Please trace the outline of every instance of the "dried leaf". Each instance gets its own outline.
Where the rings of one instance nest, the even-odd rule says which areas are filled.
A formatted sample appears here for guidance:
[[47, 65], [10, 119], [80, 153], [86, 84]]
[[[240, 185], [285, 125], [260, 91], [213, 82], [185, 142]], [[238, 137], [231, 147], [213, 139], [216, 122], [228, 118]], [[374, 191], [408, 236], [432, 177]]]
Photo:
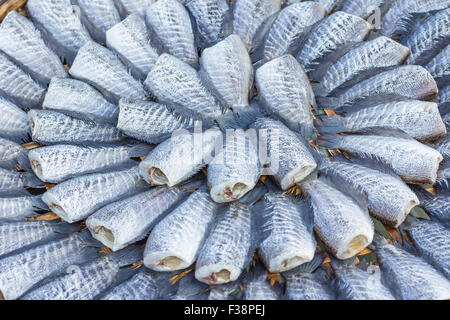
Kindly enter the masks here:
[[413, 208], [410, 213], [411, 215], [417, 218], [427, 220], [431, 220], [431, 219], [425, 211], [421, 207], [417, 206]]
[[26, 221], [52, 221], [60, 219], [60, 217], [54, 213], [52, 212], [48, 212], [48, 213], [41, 215], [40, 215], [36, 217], [32, 217], [26, 218]]
[[174, 285], [184, 277], [188, 274], [194, 270], [194, 268], [190, 268], [179, 274], [171, 278], [170, 279], [171, 284]]
[[385, 228], [388, 232], [392, 238], [392, 239], [401, 244], [403, 243], [403, 239], [402, 239], [401, 235], [398, 230], [391, 227], [385, 225]]
[[386, 229], [384, 225], [378, 220], [372, 217], [371, 216], [372, 222], [373, 220], [375, 230], [382, 235], [387, 239], [390, 239], [391, 237], [389, 233]]

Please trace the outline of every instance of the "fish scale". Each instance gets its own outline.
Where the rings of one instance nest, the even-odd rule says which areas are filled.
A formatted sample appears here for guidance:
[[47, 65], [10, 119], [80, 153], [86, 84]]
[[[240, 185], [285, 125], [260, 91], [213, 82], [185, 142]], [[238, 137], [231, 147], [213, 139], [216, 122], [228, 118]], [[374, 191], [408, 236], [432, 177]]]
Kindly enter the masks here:
[[115, 54], [106, 48], [90, 40], [80, 49], [69, 71], [73, 77], [86, 82], [92, 85], [102, 92], [105, 97], [112, 102], [117, 103], [121, 97], [140, 99], [145, 100], [147, 95], [142, 84], [130, 75], [126, 67], [118, 58]]
[[113, 202], [137, 192], [143, 188], [144, 182], [141, 180], [137, 166], [132, 168], [120, 171], [104, 173], [91, 174], [71, 179], [64, 182], [47, 191], [43, 196], [42, 199], [49, 207], [54, 212], [70, 223], [82, 220], [106, 204]]
[[366, 209], [361, 208], [352, 198], [326, 183], [320, 180], [310, 180], [300, 184], [300, 186], [311, 199], [312, 207], [314, 214], [314, 228], [317, 235], [335, 256], [339, 259], [346, 259], [354, 256], [372, 242], [374, 231], [374, 227]]
[[351, 14], [365, 18], [369, 17], [373, 12], [369, 10], [369, 8], [374, 7], [380, 7], [388, 0], [346, 0], [343, 4], [341, 10], [350, 14]]
[[113, 288], [113, 290], [100, 299], [105, 300], [154, 300], [158, 298], [159, 293], [159, 289], [152, 276], [150, 273], [143, 271], [139, 272], [130, 279]]
[[326, 276], [324, 271], [317, 270], [317, 271], [313, 273], [305, 272], [300, 272], [288, 275], [284, 275], [286, 282], [286, 298], [289, 300], [334, 300], [334, 294], [331, 289], [329, 284], [327, 283]]
[[14, 104], [4, 98], [0, 97], [0, 113], [3, 115], [0, 121], [0, 136], [9, 140], [16, 142], [22, 142], [28, 138], [30, 131], [27, 114], [20, 108]]
[[24, 218], [36, 215], [35, 211], [40, 209], [42, 210], [46, 209], [47, 206], [41, 201], [40, 196], [23, 195], [23, 196], [0, 197], [0, 220], [5, 221], [23, 221]]
[[444, 86], [450, 79], [450, 45], [448, 45], [432, 59], [429, 62], [426, 66], [426, 68], [435, 79], [439, 86]]
[[348, 87], [376, 74], [386, 70], [387, 68], [402, 64], [408, 56], [410, 52], [408, 48], [384, 36], [380, 36], [374, 40], [363, 42], [358, 46], [347, 53], [338, 60], [328, 69], [323, 77], [320, 81], [320, 85], [315, 90], [316, 94], [325, 96], [331, 94], [335, 91], [339, 91], [343, 87]]
[[450, 251], [450, 231], [438, 222], [434, 221], [419, 220], [416, 224], [410, 227], [407, 227], [407, 231], [416, 246], [424, 257], [424, 258], [429, 260], [432, 264], [435, 267], [439, 270], [448, 278], [450, 277], [450, 258], [447, 253]]
[[419, 200], [415, 195], [400, 178], [380, 171], [356, 164], [339, 161], [333, 161], [333, 162], [321, 164], [320, 171], [329, 176], [334, 177], [340, 181], [353, 188], [358, 192], [362, 192], [368, 197], [368, 208], [371, 214], [392, 227], [396, 228], [402, 223], [413, 207], [419, 205]]
[[82, 24], [79, 16], [72, 6], [71, 0], [31, 0], [27, 2], [27, 10], [36, 27], [41, 31], [44, 38], [49, 45], [53, 49], [71, 65], [79, 49], [87, 42], [92, 40], [87, 30]]
[[12, 11], [5, 17], [0, 26], [0, 49], [26, 70], [39, 81], [47, 85], [52, 77], [67, 77], [67, 73], [57, 55], [50, 50], [45, 44], [39, 31], [38, 32], [32, 22], [16, 12]]
[[145, 18], [145, 14], [147, 7], [157, 1], [155, 0], [114, 0], [114, 2], [120, 13], [123, 19], [124, 19], [130, 15], [136, 13], [140, 15], [141, 17]]
[[38, 107], [40, 102], [43, 98], [45, 93], [45, 88], [34, 80], [18, 66], [4, 55], [3, 53], [0, 53], [0, 96], [4, 98], [9, 98], [23, 108], [33, 108]]
[[440, 11], [428, 19], [413, 31], [406, 41], [406, 45], [411, 49], [411, 54], [407, 60], [407, 64], [415, 64], [422, 65], [427, 63], [446, 46], [450, 44], [450, 8], [445, 10]]
[[149, 27], [156, 35], [166, 48], [167, 52], [188, 64], [195, 65], [198, 63], [198, 54], [195, 45], [194, 33], [192, 29], [192, 24], [187, 10], [178, 0], [162, 0], [150, 5], [147, 9], [146, 14], [146, 20]]
[[212, 201], [207, 190], [198, 190], [160, 222], [156, 226], [148, 238], [144, 255], [144, 263], [147, 267], [156, 271], [170, 271], [181, 270], [187, 268], [195, 262], [202, 245], [209, 233], [214, 221], [216, 221], [219, 205]]
[[293, 54], [297, 50], [306, 34], [310, 31], [313, 25], [325, 17], [326, 13], [325, 8], [321, 4], [313, 2], [305, 2], [303, 3], [295, 3], [288, 6], [281, 11], [268, 32], [264, 47], [264, 61], [268, 61], [288, 53]]

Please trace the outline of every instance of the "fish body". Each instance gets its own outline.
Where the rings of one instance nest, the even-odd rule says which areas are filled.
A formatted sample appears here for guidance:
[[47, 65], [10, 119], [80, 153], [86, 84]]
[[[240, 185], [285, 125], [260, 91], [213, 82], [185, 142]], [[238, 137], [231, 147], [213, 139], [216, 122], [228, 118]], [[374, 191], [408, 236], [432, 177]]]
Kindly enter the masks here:
[[279, 121], [268, 118], [258, 118], [251, 127], [260, 132], [260, 136], [266, 137], [267, 141], [266, 161], [260, 158], [261, 165], [271, 165], [267, 169], [266, 173], [272, 177], [282, 190], [286, 190], [305, 179], [311, 173], [316, 169], [317, 164], [307, 147], [300, 136], [291, 131]]
[[333, 283], [334, 286], [338, 292], [338, 298], [344, 300], [395, 300], [394, 297], [386, 286], [382, 282], [380, 272], [378, 266], [374, 266], [375, 273], [370, 273], [370, 268], [366, 271], [359, 268], [352, 263], [336, 261], [332, 261], [331, 264], [335, 273], [336, 277]]
[[21, 195], [16, 196], [0, 196], [0, 221], [23, 221], [24, 218], [36, 215], [36, 210], [43, 210], [48, 209], [45, 203], [41, 202], [41, 196]]
[[316, 242], [313, 233], [313, 224], [312, 213], [308, 212], [308, 208], [302, 206], [292, 198], [283, 193], [270, 193], [265, 195], [261, 203], [263, 224], [261, 231], [265, 236], [258, 249], [259, 256], [269, 272], [274, 273], [283, 272], [292, 269], [313, 259], [316, 247]]
[[336, 109], [355, 105], [368, 106], [389, 102], [393, 100], [411, 99], [422, 100], [430, 100], [436, 96], [438, 92], [437, 84], [431, 75], [425, 68], [415, 65], [405, 65], [396, 67], [390, 70], [382, 72], [355, 85], [343, 92], [336, 95], [336, 97], [318, 99], [319, 105], [326, 106], [327, 108]]
[[368, 129], [373, 128], [383, 128], [398, 129], [403, 131], [410, 136], [420, 141], [433, 141], [445, 136], [447, 132], [446, 128], [439, 111], [438, 105], [433, 102], [425, 102], [418, 100], [400, 100], [390, 102], [359, 110], [346, 112], [345, 117], [328, 117], [316, 122], [319, 124], [316, 127], [322, 134], [344, 132], [363, 132]]
[[200, 135], [187, 132], [183, 132], [172, 137], [159, 145], [140, 163], [139, 167], [141, 174], [145, 181], [152, 185], [163, 185], [174, 186], [188, 179], [198, 172], [206, 165], [205, 160], [209, 159], [211, 153], [216, 147], [217, 139], [222, 138], [221, 131], [216, 128], [212, 128], [204, 132]]
[[429, 62], [426, 66], [426, 68], [435, 79], [440, 87], [444, 86], [449, 83], [450, 79], [450, 45], [447, 45], [442, 51], [429, 61]]
[[42, 35], [51, 48], [53, 49], [71, 65], [79, 49], [87, 42], [91, 40], [89, 33], [80, 20], [79, 10], [73, 7], [70, 0], [32, 0], [27, 2], [27, 10], [36, 27], [41, 31]]
[[4, 98], [0, 97], [0, 113], [2, 114], [2, 118], [0, 121], [0, 137], [16, 142], [22, 142], [28, 139], [30, 131], [29, 123], [27, 114], [20, 108], [14, 104]]
[[339, 11], [326, 18], [316, 27], [312, 30], [309, 36], [302, 46], [302, 48], [296, 56], [297, 59], [305, 70], [310, 76], [312, 80], [319, 80], [327, 68], [333, 64], [344, 54], [356, 44], [364, 40], [373, 26], [359, 17]]
[[121, 21], [119, 13], [115, 6], [114, 1], [110, 0], [75, 0], [80, 9], [82, 22], [88, 29], [93, 39], [100, 43], [105, 43], [105, 33]]
[[238, 112], [249, 105], [249, 96], [253, 83], [253, 66], [249, 55], [241, 39], [236, 35], [230, 35], [230, 36], [211, 47], [205, 49], [202, 54], [200, 61], [201, 70], [208, 80], [217, 91], [220, 97], [228, 108], [234, 109], [232, 111]]
[[20, 297], [38, 283], [48, 277], [64, 272], [69, 266], [78, 264], [86, 261], [96, 254], [96, 249], [91, 247], [85, 237], [86, 233], [78, 233], [62, 239], [52, 241], [47, 243], [7, 257], [0, 259], [1, 270], [0, 273], [0, 289], [2, 297], [6, 300], [14, 300]]
[[129, 16], [124, 20], [113, 27], [106, 32], [106, 43], [109, 48], [117, 53], [132, 71], [133, 75], [138, 78], [144, 80], [154, 65], [159, 56], [158, 49], [152, 42], [144, 20], [140, 15], [136, 13]]
[[411, 50], [411, 54], [407, 60], [407, 64], [415, 64], [422, 65], [426, 64], [437, 54], [441, 52], [444, 47], [450, 44], [450, 8], [437, 12], [436, 14], [429, 18], [422, 24], [417, 27], [408, 37], [405, 43]]
[[383, 243], [378, 242], [376, 251], [380, 265], [383, 279], [385, 284], [389, 287], [394, 296], [398, 299], [407, 300], [447, 300], [450, 296], [450, 282], [440, 272], [436, 270], [429, 264], [419, 257], [408, 252], [397, 245], [389, 244], [383, 239]]
[[212, 119], [217, 118], [222, 115], [222, 109], [218, 100], [202, 82], [200, 76], [194, 68], [180, 60], [174, 56], [167, 54], [162, 54], [159, 58], [145, 81], [145, 85], [150, 92], [155, 96], [158, 102], [172, 106], [178, 106], [183, 109], [190, 111], [205, 119]]
[[352, 188], [357, 192], [362, 192], [367, 198], [368, 209], [371, 214], [384, 223], [396, 228], [404, 221], [412, 209], [420, 203], [418, 198], [398, 176], [384, 172], [356, 163], [352, 163], [338, 160], [338, 161], [327, 162], [321, 163], [318, 170], [337, 182], [337, 184]]
[[35, 174], [43, 181], [49, 183], [58, 183], [73, 177], [96, 172], [112, 171], [135, 164], [131, 158], [140, 156], [134, 151], [138, 148], [143, 148], [141, 156], [147, 153], [151, 149], [141, 145], [123, 145], [107, 147], [86, 147], [71, 145], [61, 145], [63, 144], [38, 148], [30, 151], [28, 155], [31, 166]]
[[340, 259], [347, 259], [354, 256], [361, 251], [371, 243], [374, 235], [374, 227], [366, 209], [361, 207], [354, 199], [340, 191], [330, 184], [319, 179], [311, 179], [300, 184], [301, 189], [311, 198], [311, 204], [314, 214], [314, 228], [317, 235], [327, 247], [333, 255]]
[[360, 44], [348, 52], [336, 61], [325, 73], [319, 84], [315, 89], [315, 93], [321, 96], [333, 95], [337, 92], [345, 90], [346, 87], [350, 87], [365, 79], [388, 69], [388, 68], [402, 64], [406, 60], [410, 53], [410, 49], [384, 36], [381, 36], [371, 40]]
[[202, 119], [192, 114], [185, 114], [178, 108], [173, 108], [156, 102], [128, 99], [121, 99], [119, 103], [119, 114], [117, 128], [128, 136], [143, 141], [154, 144], [158, 144], [168, 139], [172, 133], [178, 130], [187, 130], [191, 131], [194, 127], [197, 121]]
[[158, 285], [151, 274], [151, 273], [144, 271], [140, 271], [128, 280], [116, 286], [109, 292], [100, 299], [103, 300], [113, 300], [117, 301], [128, 300], [156, 300], [159, 296], [159, 290]]
[[27, 72], [40, 82], [47, 85], [52, 77], [67, 77], [67, 73], [57, 55], [47, 47], [43, 40], [39, 31], [35, 27], [32, 22], [15, 11], [11, 11], [3, 20], [0, 26], [0, 49]]
[[259, 95], [261, 96], [261, 104], [272, 114], [274, 114], [284, 122], [291, 129], [295, 131], [311, 132], [313, 125], [313, 116], [311, 110], [311, 106], [315, 105], [315, 98], [307, 75], [299, 63], [290, 55], [284, 55], [265, 64], [256, 71], [256, 83]]
[[53, 110], [82, 119], [103, 123], [114, 123], [117, 121], [118, 111], [117, 107], [105, 99], [101, 93], [88, 84], [78, 80], [61, 78], [53, 78], [51, 81], [43, 103], [43, 109]]
[[149, 268], [156, 271], [173, 271], [185, 269], [194, 263], [203, 244], [217, 218], [219, 207], [215, 202], [211, 200], [209, 193], [205, 190], [200, 189], [195, 192], [186, 200], [178, 206], [154, 227], [147, 241], [144, 256], [144, 264]]
[[358, 16], [359, 16], [365, 19], [369, 17], [373, 12], [373, 7], [381, 7], [384, 3], [389, 1], [383, 0], [348, 0], [343, 2], [343, 4], [341, 8], [342, 11]]
[[94, 86], [111, 102], [117, 103], [121, 97], [140, 99], [146, 99], [147, 95], [142, 84], [130, 75], [126, 67], [113, 52], [102, 46], [92, 41], [85, 44], [78, 52], [69, 72], [73, 77], [86, 82]]
[[309, 2], [295, 3], [291, 4], [283, 9], [278, 15], [267, 34], [266, 39], [264, 43], [263, 56], [264, 61], [266, 62], [284, 55], [287, 54], [295, 54], [311, 29], [318, 22], [326, 16], [326, 9], [318, 2], [307, 1]]
[[80, 221], [86, 218], [101, 207], [137, 192], [142, 189], [144, 184], [140, 177], [137, 166], [132, 168], [120, 171], [104, 173], [91, 174], [74, 178], [66, 181], [49, 190], [42, 196], [42, 200], [47, 204], [52, 211], [70, 223]]
[[29, 163], [27, 159], [28, 151], [20, 145], [14, 142], [1, 138], [0, 139], [0, 167], [6, 169], [15, 169], [18, 163], [23, 169], [29, 168]]
[[32, 137], [34, 141], [44, 144], [58, 144], [62, 143], [75, 144], [112, 143], [123, 141], [126, 137], [116, 128], [107, 124], [97, 124], [91, 121], [87, 121], [71, 117], [58, 112], [47, 110], [33, 110], [28, 113], [31, 125]]
[[[370, 133], [366, 135], [326, 136], [322, 136], [319, 141], [320, 145], [332, 148], [338, 148], [358, 155], [362, 157], [366, 157], [377, 160], [390, 166], [396, 174], [400, 176], [405, 182], [415, 184], [432, 185], [436, 182], [438, 169], [443, 157], [439, 152], [426, 145], [420, 143], [408, 136], [402, 136], [400, 132], [396, 137], [395, 132], [392, 134], [384, 134], [380, 131], [380, 135]], [[406, 154], [410, 155], [407, 157], [403, 156]]]
[[25, 187], [38, 187], [43, 186], [43, 183], [39, 181], [39, 180], [33, 173], [27, 172], [21, 172], [0, 168], [0, 193], [6, 193], [10, 194], [15, 193], [19, 193], [23, 192]]
[[227, 35], [228, 31], [227, 23], [229, 19], [230, 11], [230, 7], [227, 0], [190, 0], [186, 2], [186, 6], [195, 19], [198, 32], [201, 38], [201, 44], [205, 47], [210, 47], [223, 39]]
[[160, 186], [127, 198], [112, 203], [104, 207], [97, 211], [87, 219], [86, 224], [94, 238], [100, 241], [114, 251], [120, 250], [132, 243], [143, 239], [156, 224], [160, 220], [177, 204], [187, 197], [187, 193], [181, 187], [168, 188], [164, 186]]
[[45, 88], [40, 84], [34, 80], [23, 70], [5, 55], [0, 52], [0, 97], [6, 99], [10, 99], [10, 100], [24, 109], [31, 108], [37, 108], [44, 97], [45, 92]]
[[147, 7], [157, 1], [155, 0], [114, 0], [114, 2], [119, 11], [120, 15], [121, 15], [122, 19], [124, 19], [130, 15], [136, 13], [140, 15], [141, 17], [145, 18], [145, 15]]
[[198, 65], [198, 53], [195, 44], [194, 34], [188, 10], [178, 0], [165, 0], [158, 1], [148, 6], [146, 13], [146, 20], [149, 27], [152, 31], [157, 39], [163, 44], [165, 51], [176, 57], [187, 64], [194, 65]]
[[277, 12], [281, 9], [281, 0], [237, 0], [233, 5], [233, 33], [239, 35], [249, 52], [255, 49], [255, 38], [264, 26], [265, 21], [272, 17]]

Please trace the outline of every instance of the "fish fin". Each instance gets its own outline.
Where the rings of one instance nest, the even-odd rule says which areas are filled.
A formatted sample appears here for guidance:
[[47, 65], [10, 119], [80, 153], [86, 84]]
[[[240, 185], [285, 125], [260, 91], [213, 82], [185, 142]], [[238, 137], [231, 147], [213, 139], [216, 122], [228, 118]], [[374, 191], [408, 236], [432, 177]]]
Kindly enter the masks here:
[[28, 157], [29, 150], [24, 150], [24, 151], [20, 153], [17, 159], [17, 163], [19, 164], [22, 169], [27, 170], [31, 169], [30, 161]]
[[377, 231], [376, 233], [375, 231], [374, 236], [372, 243], [367, 247], [370, 249], [375, 250], [383, 247], [389, 245], [385, 237], [384, 237], [380, 234]]
[[354, 267], [356, 264], [356, 257], [353, 257], [348, 259], [342, 260], [338, 259], [333, 256], [330, 256], [330, 263], [333, 269], [336, 268]]
[[40, 180], [34, 173], [30, 172], [23, 172], [22, 175], [24, 182], [25, 186], [29, 187], [33, 187], [38, 188], [42, 187], [46, 184]]
[[259, 200], [268, 192], [268, 188], [262, 183], [261, 182], [256, 185], [254, 189], [253, 189], [237, 201], [237, 203], [243, 204], [251, 206], [253, 205]]
[[301, 125], [301, 131], [302, 141], [307, 141], [313, 138], [315, 130], [314, 125], [315, 124], [311, 123], [306, 125]]
[[53, 231], [57, 234], [68, 235], [76, 232], [80, 230], [80, 225], [78, 224], [71, 224], [64, 222], [57, 222], [52, 224]]
[[251, 53], [252, 61], [257, 61], [262, 59], [267, 36], [269, 31], [274, 23], [278, 17], [281, 10], [279, 10], [267, 18], [259, 27], [256, 31], [255, 35], [252, 40], [252, 46]]
[[398, 178], [400, 181], [401, 179], [395, 172], [392, 166], [372, 158], [366, 158], [353, 156], [348, 160], [352, 163], [369, 168], [374, 169], [383, 173], [391, 175], [393, 177]]
[[139, 261], [143, 259], [143, 249], [141, 246], [135, 245], [131, 245], [121, 250], [114, 252], [113, 252], [108, 255], [114, 262], [118, 264], [120, 268], [128, 266], [130, 266], [134, 263]]
[[341, 103], [339, 98], [337, 97], [319, 97], [321, 96], [317, 97], [317, 102], [319, 106], [325, 109], [335, 110], [341, 108]]
[[317, 144], [323, 147], [333, 149], [339, 148], [340, 143], [342, 139], [342, 136], [338, 135], [323, 135], [318, 137]]
[[34, 196], [32, 199], [33, 207], [37, 210], [48, 210], [48, 208], [47, 204], [42, 201], [42, 195], [37, 195], [39, 196]]
[[337, 133], [346, 132], [347, 131], [346, 124], [346, 118], [342, 117], [324, 117], [319, 120], [314, 121], [316, 129], [322, 134], [333, 134]]
[[217, 119], [219, 126], [223, 131], [229, 128], [238, 129], [242, 128], [246, 128], [258, 118], [263, 116], [261, 112], [258, 108], [254, 106], [245, 106], [234, 111], [234, 112], [230, 111], [226, 112], [223, 116]]
[[410, 136], [402, 130], [384, 127], [378, 127], [376, 128], [369, 128], [361, 130], [360, 131], [361, 134], [368, 135], [376, 135], [386, 137], [402, 138], [403, 139], [412, 140], [416, 140]]
[[188, 190], [186, 191], [192, 190], [196, 190], [202, 188], [205, 184], [205, 182], [204, 177], [203, 177], [199, 174], [195, 174], [194, 176], [187, 180], [183, 182], [179, 185], [182, 190]]
[[[407, 230], [420, 224], [420, 223], [419, 219], [416, 218], [411, 215], [408, 215], [407, 217], [400, 227], [401, 230]], [[400, 233], [401, 235], [401, 232]]]
[[311, 154], [318, 165], [318, 167], [324, 166], [329, 163], [330, 163], [329, 156], [327, 150], [323, 148], [317, 148], [317, 147], [311, 149]]
[[143, 144], [138, 144], [133, 146], [128, 152], [129, 156], [132, 158], [147, 156], [154, 148], [155, 147], [147, 144], [145, 144], [141, 143]]
[[321, 83], [313, 83], [311, 86], [316, 97], [325, 97], [329, 94], [328, 93]]
[[78, 236], [83, 243], [84, 243], [86, 247], [99, 249], [100, 248], [104, 247], [104, 245], [99, 241], [93, 238], [89, 230], [84, 230], [79, 233], [78, 232]]

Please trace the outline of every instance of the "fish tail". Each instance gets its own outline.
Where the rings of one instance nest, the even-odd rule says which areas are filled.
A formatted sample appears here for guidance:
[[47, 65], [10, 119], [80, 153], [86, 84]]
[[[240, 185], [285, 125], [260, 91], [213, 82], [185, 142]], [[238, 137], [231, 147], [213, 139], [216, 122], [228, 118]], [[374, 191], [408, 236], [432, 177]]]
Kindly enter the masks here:
[[377, 248], [381, 248], [387, 245], [388, 243], [386, 239], [382, 235], [377, 232], [375, 232], [374, 237], [372, 242], [368, 247], [373, 250], [376, 250]]
[[318, 138], [317, 143], [319, 145], [327, 148], [334, 149], [339, 148], [340, 143], [342, 139], [342, 136], [332, 134], [330, 135], [323, 135]]
[[322, 253], [318, 252], [317, 251], [314, 257], [311, 261], [301, 265], [298, 269], [300, 271], [304, 273], [312, 273], [322, 264], [325, 259], [325, 257]]
[[53, 225], [53, 229], [55, 233], [64, 235], [68, 235], [76, 232], [80, 230], [80, 225], [78, 224], [71, 224], [64, 222], [58, 222]]
[[317, 102], [319, 106], [325, 109], [328, 109], [335, 110], [339, 108], [340, 108], [340, 103], [339, 98], [333, 97], [317, 97]]
[[301, 126], [301, 134], [306, 141], [308, 141], [313, 138], [315, 129], [313, 123], [309, 123]]
[[323, 119], [317, 120], [314, 121], [316, 128], [320, 133], [325, 135], [338, 133], [345, 132], [347, 128], [346, 127], [346, 119], [342, 117], [324, 117]]
[[268, 190], [266, 186], [262, 183], [258, 183], [255, 188], [246, 194], [245, 196], [238, 200], [238, 202], [244, 204], [248, 205], [252, 205], [254, 204], [266, 194]]
[[28, 187], [33, 187], [37, 188], [42, 187], [44, 186], [44, 182], [41, 181], [34, 173], [30, 172], [24, 172], [23, 175], [24, 185]]
[[311, 85], [314, 93], [316, 97], [324, 97], [328, 94], [327, 90], [323, 87], [321, 83], [315, 83]]
[[137, 262], [143, 259], [143, 248], [137, 245], [133, 245], [126, 248], [113, 253], [111, 253], [111, 258], [121, 267], [129, 266], [136, 262]]
[[33, 208], [34, 206], [35, 210], [48, 210], [48, 208], [47, 204], [42, 201], [42, 196], [40, 195], [32, 198]]
[[19, 164], [21, 168], [25, 170], [29, 170], [31, 168], [30, 163], [28, 156], [28, 150], [23, 150], [25, 151], [21, 152], [17, 159], [17, 163]]
[[132, 146], [128, 152], [128, 153], [131, 158], [146, 156], [152, 151], [154, 147], [150, 145], [142, 143], [143, 144], [139, 144]]

